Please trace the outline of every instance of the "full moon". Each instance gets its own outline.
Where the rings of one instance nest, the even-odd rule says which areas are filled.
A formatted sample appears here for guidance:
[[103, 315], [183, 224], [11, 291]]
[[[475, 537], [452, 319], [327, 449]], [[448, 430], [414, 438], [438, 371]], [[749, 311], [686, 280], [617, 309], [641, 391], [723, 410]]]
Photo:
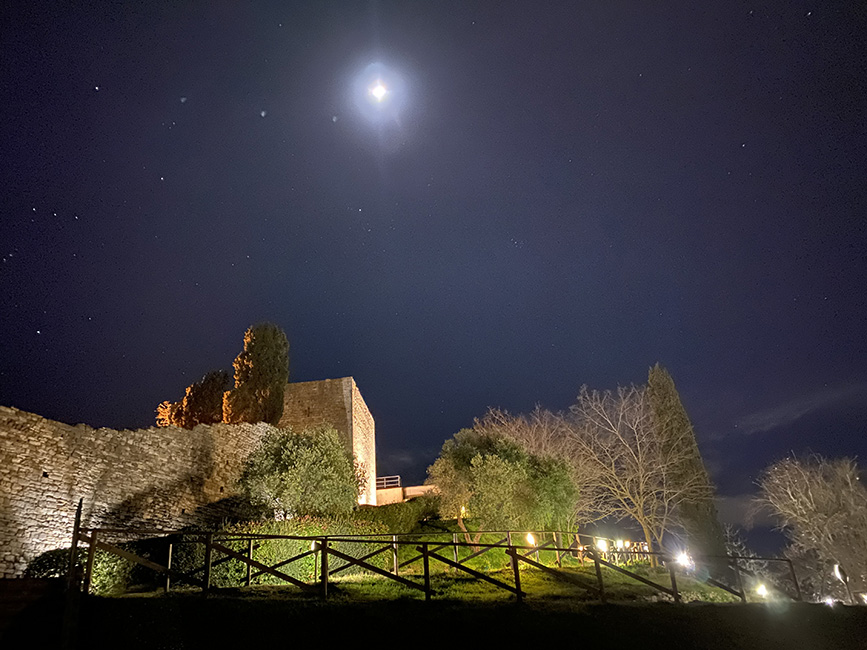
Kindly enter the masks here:
[[388, 93], [387, 89], [382, 82], [378, 80], [369, 90], [369, 92], [374, 98], [377, 102], [382, 102]]
[[400, 68], [377, 61], [373, 61], [354, 73], [347, 89], [350, 100], [363, 121], [374, 128], [372, 132], [376, 135], [382, 146], [391, 149], [399, 146], [406, 141], [406, 112], [410, 105], [410, 86], [408, 77]]

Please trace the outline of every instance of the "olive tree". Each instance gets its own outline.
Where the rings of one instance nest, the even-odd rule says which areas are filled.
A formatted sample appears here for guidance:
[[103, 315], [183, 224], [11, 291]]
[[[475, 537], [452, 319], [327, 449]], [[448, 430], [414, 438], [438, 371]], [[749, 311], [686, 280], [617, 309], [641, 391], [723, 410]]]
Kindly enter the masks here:
[[864, 553], [867, 548], [867, 490], [860, 480], [858, 467], [853, 460], [846, 458], [830, 460], [817, 455], [805, 459], [787, 458], [772, 465], [763, 472], [758, 482], [760, 489], [758, 505], [770, 512], [790, 540], [790, 553], [803, 558], [812, 559], [814, 568], [821, 573], [827, 588], [833, 585], [833, 564], [839, 564], [847, 572], [854, 591], [867, 590], [867, 560]]
[[252, 504], [280, 519], [308, 515], [335, 516], [347, 514], [356, 507], [365, 481], [364, 473], [332, 427], [321, 427], [300, 432], [273, 428], [266, 433], [247, 461], [240, 480], [240, 486]]
[[[440, 456], [428, 470], [428, 483], [436, 486], [439, 497], [439, 510], [442, 517], [455, 519], [469, 542], [477, 543], [480, 538], [479, 530], [539, 530], [555, 527], [569, 521], [578, 494], [569, 471], [563, 462], [530, 454], [517, 443], [501, 434], [481, 428], [463, 429], [444, 444]], [[473, 520], [477, 529], [476, 535], [471, 538], [466, 522], [469, 517]]]

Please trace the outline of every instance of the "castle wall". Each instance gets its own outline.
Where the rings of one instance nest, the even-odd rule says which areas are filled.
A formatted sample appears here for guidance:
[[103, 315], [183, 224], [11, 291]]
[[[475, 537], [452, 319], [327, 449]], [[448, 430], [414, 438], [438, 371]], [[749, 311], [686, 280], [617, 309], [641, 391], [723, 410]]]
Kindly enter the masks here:
[[284, 396], [284, 411], [278, 426], [298, 430], [321, 425], [330, 425], [334, 427], [365, 471], [366, 483], [360, 498], [360, 504], [376, 505], [375, 423], [352, 376], [318, 381], [289, 383]]
[[360, 497], [360, 504], [377, 505], [376, 473], [375, 422], [353, 379], [349, 377], [351, 384], [352, 443], [353, 453], [365, 472], [366, 482], [364, 491]]
[[206, 526], [217, 522], [236, 511], [230, 498], [247, 456], [265, 431], [265, 425], [200, 425], [191, 431], [168, 427], [119, 431], [59, 423], [14, 408], [0, 407], [0, 577], [20, 577], [29, 561], [44, 551], [70, 545], [75, 509], [79, 499], [84, 498], [83, 525], [95, 527], [135, 526], [172, 530], [191, 525]]
[[284, 395], [284, 405], [283, 414], [277, 426], [281, 428], [291, 428], [299, 432], [310, 427], [325, 425], [333, 426], [351, 449], [352, 429], [351, 405], [353, 380], [349, 377], [305, 382], [294, 382], [287, 385]]
[[[267, 424], [201, 425], [191, 431], [170, 427], [120, 431], [65, 424], [12, 408], [0, 406], [0, 577], [20, 577], [29, 561], [44, 551], [70, 545], [75, 510], [79, 499], [84, 499], [83, 522], [84, 527], [143, 527], [170, 531], [187, 526], [210, 526], [239, 512], [234, 490], [246, 459], [267, 429]], [[352, 377], [338, 379], [288, 384], [285, 395], [284, 414], [279, 425], [301, 429], [325, 423], [334, 426], [365, 469], [367, 480], [361, 503], [376, 504], [375, 425]]]

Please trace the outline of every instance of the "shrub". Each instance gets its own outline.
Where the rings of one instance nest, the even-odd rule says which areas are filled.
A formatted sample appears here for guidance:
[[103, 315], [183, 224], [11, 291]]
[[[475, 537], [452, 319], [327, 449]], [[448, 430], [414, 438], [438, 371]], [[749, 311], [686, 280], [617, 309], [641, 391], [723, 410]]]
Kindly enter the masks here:
[[[134, 563], [106, 551], [97, 550], [95, 554], [92, 575], [92, 592], [99, 595], [113, 595], [127, 591], [132, 583]], [[34, 578], [63, 578], [67, 574], [70, 548], [50, 550], [34, 558], [28, 565], [25, 571], [25, 577]], [[77, 565], [84, 568], [87, 558], [87, 548], [78, 548]]]
[[355, 514], [358, 520], [378, 523], [385, 527], [386, 531], [391, 534], [400, 534], [418, 532], [421, 522], [438, 517], [436, 497], [422, 496], [406, 502], [390, 504], [382, 506], [361, 506]]
[[[277, 521], [249, 522], [224, 526], [219, 532], [228, 533], [258, 535], [286, 535], [304, 537], [362, 535], [366, 536], [387, 533], [385, 527], [380, 524], [353, 519], [335, 519], [308, 517]], [[308, 539], [261, 539], [254, 542], [253, 559], [266, 565], [271, 566], [310, 550], [312, 542]], [[177, 540], [173, 557], [173, 567], [180, 572], [191, 573], [202, 578], [205, 552], [204, 544], [194, 542], [202, 537], [191, 533]], [[218, 587], [238, 586], [244, 584], [247, 569], [245, 563], [233, 559], [221, 562], [226, 556], [216, 551], [212, 557], [211, 585]], [[296, 579], [308, 582], [315, 580], [315, 556], [311, 554], [277, 569]], [[381, 547], [374, 543], [359, 543], [335, 542], [329, 546], [353, 558], [359, 558]], [[280, 578], [269, 574], [265, 574], [254, 579], [253, 584], [285, 584]], [[245, 539], [228, 542], [218, 542], [246, 555], [248, 543]], [[386, 568], [391, 555], [384, 553], [368, 561], [381, 568]], [[331, 571], [347, 563], [331, 557]], [[359, 568], [351, 567], [340, 573], [347, 575], [361, 572]]]

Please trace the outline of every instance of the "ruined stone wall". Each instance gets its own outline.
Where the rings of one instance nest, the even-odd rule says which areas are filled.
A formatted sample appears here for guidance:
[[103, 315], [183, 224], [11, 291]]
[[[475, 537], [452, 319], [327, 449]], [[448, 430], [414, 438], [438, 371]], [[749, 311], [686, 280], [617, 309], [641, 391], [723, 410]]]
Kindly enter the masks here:
[[284, 396], [284, 412], [278, 426], [302, 430], [309, 427], [321, 425], [332, 425], [364, 468], [367, 481], [359, 502], [372, 505], [376, 505], [376, 492], [375, 423], [352, 376], [318, 381], [289, 383]]
[[137, 526], [173, 530], [190, 525], [209, 526], [235, 511], [231, 497], [245, 460], [266, 429], [265, 425], [228, 425], [198, 426], [193, 431], [171, 428], [155, 428], [125, 431], [66, 425], [20, 410], [0, 406], [0, 577], [19, 577], [30, 560], [46, 550], [70, 545], [75, 509], [80, 497], [84, 499], [83, 526]]

